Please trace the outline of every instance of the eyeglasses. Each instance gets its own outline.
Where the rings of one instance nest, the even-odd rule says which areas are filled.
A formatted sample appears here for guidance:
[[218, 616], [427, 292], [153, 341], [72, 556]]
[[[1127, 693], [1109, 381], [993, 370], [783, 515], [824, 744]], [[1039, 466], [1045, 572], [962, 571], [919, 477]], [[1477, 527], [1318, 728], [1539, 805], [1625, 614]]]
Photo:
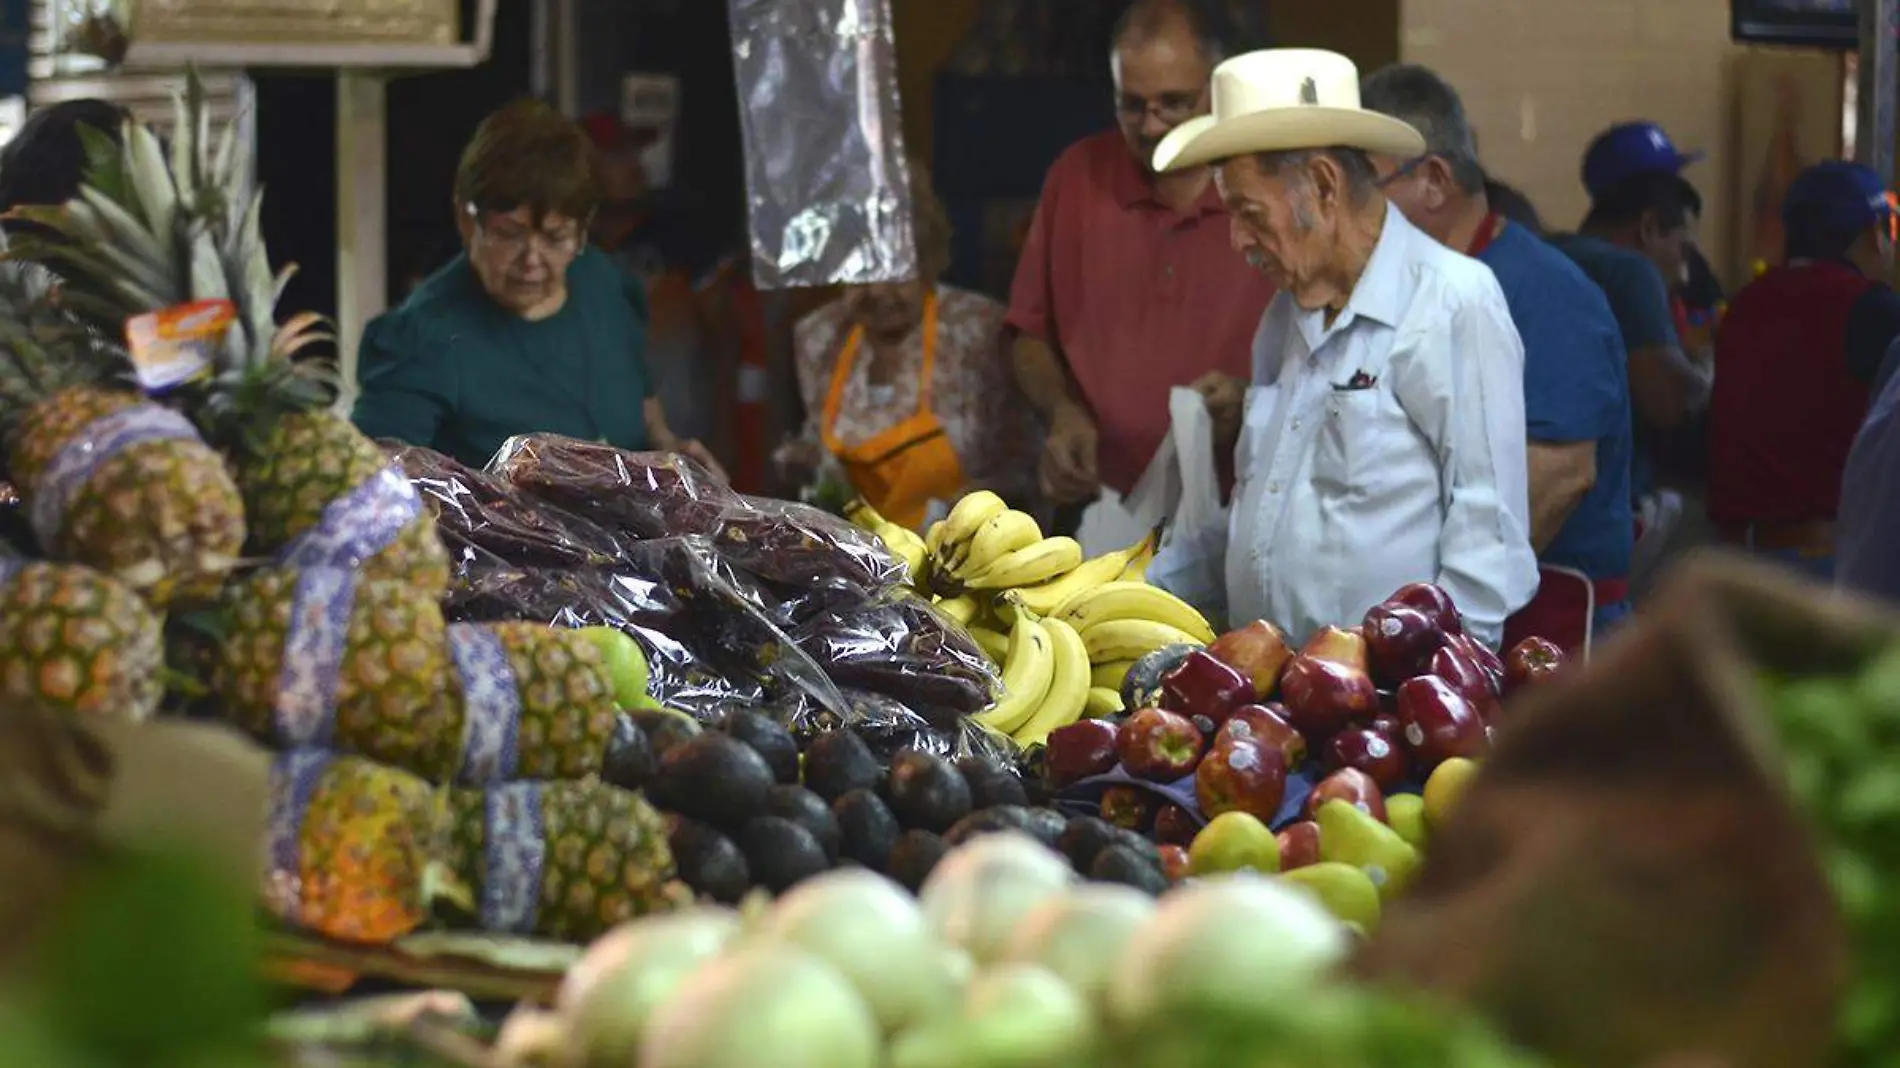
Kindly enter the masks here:
[[1122, 94], [1117, 101], [1117, 110], [1119, 115], [1132, 122], [1141, 120], [1151, 113], [1162, 123], [1170, 126], [1177, 125], [1192, 116], [1199, 102], [1198, 94], [1178, 93], [1162, 93], [1152, 100], [1134, 94]]
[[1415, 173], [1433, 158], [1434, 154], [1429, 153], [1407, 160], [1390, 174], [1379, 179], [1376, 183], [1378, 187], [1383, 188]]
[[473, 205], [467, 205], [466, 212], [475, 220], [477, 231], [485, 242], [511, 259], [517, 259], [537, 248], [545, 258], [554, 260], [570, 258], [577, 254], [585, 238], [586, 227], [579, 223], [570, 223], [553, 231], [530, 229], [505, 219], [486, 217]]

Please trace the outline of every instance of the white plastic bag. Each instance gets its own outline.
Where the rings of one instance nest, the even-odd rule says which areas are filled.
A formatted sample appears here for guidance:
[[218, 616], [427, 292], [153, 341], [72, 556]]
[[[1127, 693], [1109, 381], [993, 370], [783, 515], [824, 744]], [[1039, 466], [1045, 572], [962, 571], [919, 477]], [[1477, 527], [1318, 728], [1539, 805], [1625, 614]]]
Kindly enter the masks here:
[[1147, 571], [1149, 581], [1188, 601], [1216, 624], [1226, 616], [1225, 566], [1228, 517], [1221, 500], [1218, 466], [1215, 457], [1212, 420], [1202, 396], [1191, 389], [1175, 388], [1170, 393], [1171, 430], [1130, 500], [1136, 515], [1152, 515], [1155, 522], [1167, 520], [1161, 549]]

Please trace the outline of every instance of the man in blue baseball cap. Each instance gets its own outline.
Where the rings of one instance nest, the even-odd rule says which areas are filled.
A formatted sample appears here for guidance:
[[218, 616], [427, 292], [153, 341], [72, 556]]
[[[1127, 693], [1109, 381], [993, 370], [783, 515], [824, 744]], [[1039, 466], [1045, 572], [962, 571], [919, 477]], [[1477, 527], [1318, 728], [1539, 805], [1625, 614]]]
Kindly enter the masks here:
[[1586, 151], [1582, 167], [1583, 182], [1593, 202], [1630, 179], [1643, 174], [1679, 174], [1684, 168], [1704, 157], [1702, 152], [1681, 152], [1660, 126], [1652, 122], [1636, 121], [1614, 125], [1596, 137]]
[[1715, 376], [1708, 427], [1708, 513], [1723, 541], [1787, 562], [1821, 579], [1832, 577], [1836, 543], [1835, 523], [1849, 451], [1870, 403], [1870, 390], [1886, 351], [1900, 333], [1900, 299], [1887, 284], [1892, 261], [1894, 212], [1877, 173], [1854, 162], [1826, 161], [1806, 169], [1790, 187], [1782, 207], [1786, 259], [1738, 292], [1717, 342]]

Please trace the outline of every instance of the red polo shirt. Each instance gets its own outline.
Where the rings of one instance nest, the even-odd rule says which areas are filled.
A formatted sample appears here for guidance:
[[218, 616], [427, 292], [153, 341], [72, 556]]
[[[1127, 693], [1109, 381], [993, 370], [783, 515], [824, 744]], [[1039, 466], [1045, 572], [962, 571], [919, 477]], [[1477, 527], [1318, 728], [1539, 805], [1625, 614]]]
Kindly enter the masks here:
[[1046, 341], [1065, 358], [1099, 424], [1099, 472], [1103, 482], [1124, 494], [1133, 488], [1169, 428], [1168, 388], [1188, 384], [1212, 369], [1251, 380], [1251, 343], [1274, 287], [1231, 246], [1229, 220], [1212, 182], [1190, 212], [1180, 214], [1158, 203], [1118, 132], [1111, 131], [1082, 140], [1066, 150], [1051, 168], [1021, 254], [1012, 289], [1007, 325]]
[[1869, 387], [1853, 375], [1846, 358], [1847, 324], [1851, 308], [1875, 283], [1844, 263], [1809, 262], [1770, 269], [1737, 293], [1717, 337], [1714, 376], [1708, 419], [1708, 514], [1718, 523], [1795, 522], [1832, 519], [1836, 516], [1846, 458], [1869, 405]]

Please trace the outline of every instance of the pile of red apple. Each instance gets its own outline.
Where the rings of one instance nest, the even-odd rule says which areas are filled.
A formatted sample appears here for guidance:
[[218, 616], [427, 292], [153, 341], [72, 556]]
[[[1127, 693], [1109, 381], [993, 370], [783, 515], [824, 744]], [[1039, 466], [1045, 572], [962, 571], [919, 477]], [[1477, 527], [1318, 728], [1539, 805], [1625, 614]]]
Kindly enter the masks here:
[[[1563, 651], [1545, 639], [1529, 638], [1501, 657], [1467, 633], [1451, 597], [1436, 585], [1416, 582], [1368, 611], [1358, 628], [1325, 627], [1296, 652], [1275, 625], [1261, 620], [1225, 634], [1209, 647], [1188, 653], [1163, 677], [1158, 700], [1117, 722], [1089, 719], [1058, 730], [1048, 740], [1044, 769], [1056, 789], [1119, 769], [1129, 778], [1191, 794], [1202, 819], [1237, 810], [1280, 825], [1290, 775], [1307, 771], [1316, 784], [1295, 818], [1336, 797], [1367, 808], [1386, 793], [1423, 782], [1438, 765], [1453, 757], [1479, 759], [1488, 753], [1504, 695], [1547, 678], [1563, 664]], [[1123, 783], [1102, 793], [1104, 819], [1152, 834], [1164, 843], [1189, 839], [1200, 822], [1183, 805], [1167, 803], [1170, 791]]]

